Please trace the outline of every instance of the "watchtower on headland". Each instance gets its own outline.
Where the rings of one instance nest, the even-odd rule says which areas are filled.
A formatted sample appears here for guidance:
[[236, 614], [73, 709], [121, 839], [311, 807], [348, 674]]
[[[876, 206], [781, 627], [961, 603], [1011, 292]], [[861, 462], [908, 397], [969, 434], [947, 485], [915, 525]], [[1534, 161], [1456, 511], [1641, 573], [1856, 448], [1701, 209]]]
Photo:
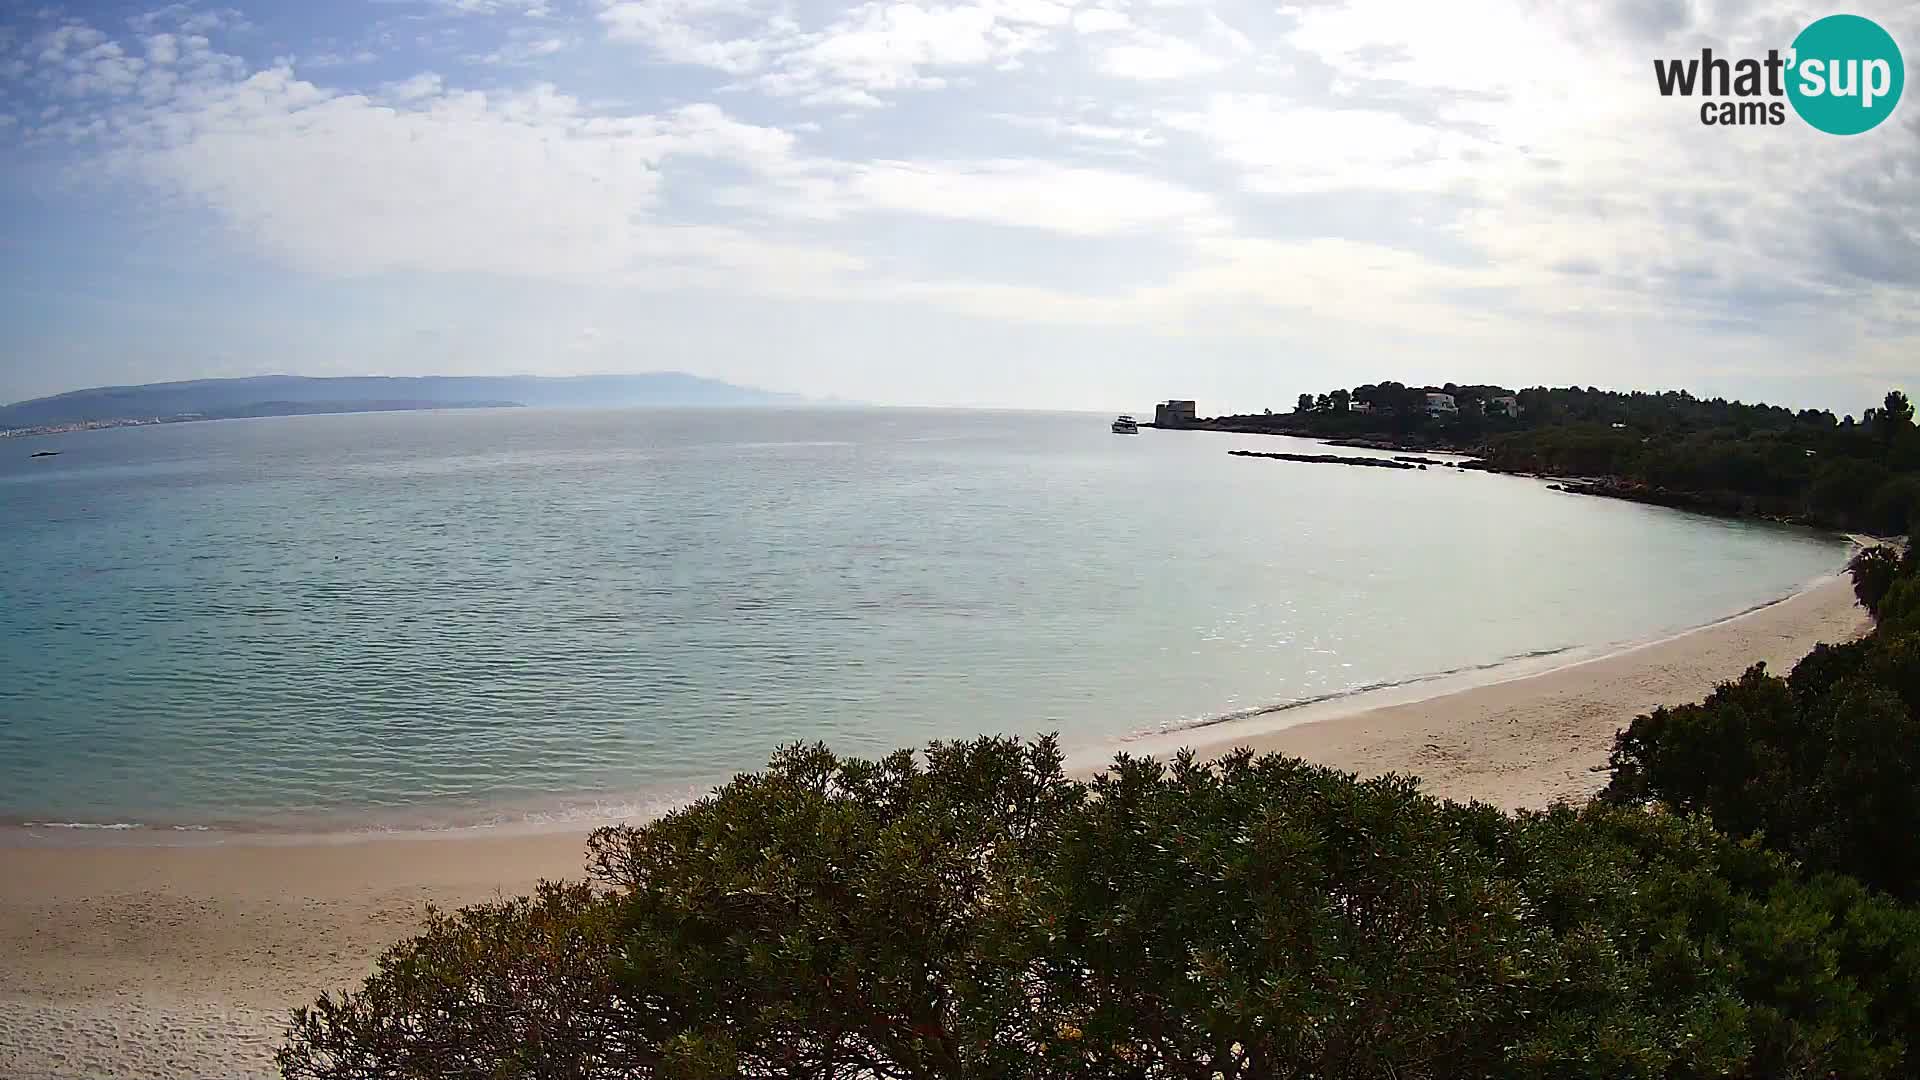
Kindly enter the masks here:
[[1174, 399], [1157, 404], [1155, 410], [1155, 427], [1170, 428], [1192, 425], [1196, 418], [1196, 402], [1192, 400], [1182, 400]]

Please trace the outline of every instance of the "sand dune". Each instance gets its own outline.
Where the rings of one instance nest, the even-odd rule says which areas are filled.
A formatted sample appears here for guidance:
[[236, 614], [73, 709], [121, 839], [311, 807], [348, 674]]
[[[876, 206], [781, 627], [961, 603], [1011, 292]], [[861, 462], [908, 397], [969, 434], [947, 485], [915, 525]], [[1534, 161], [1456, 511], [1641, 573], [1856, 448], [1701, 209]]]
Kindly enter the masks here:
[[[388, 839], [308, 845], [233, 844], [190, 848], [52, 846], [23, 832], [0, 840], [0, 1075], [12, 1080], [124, 1077], [212, 1080], [273, 1075], [271, 1056], [286, 1011], [326, 989], [356, 984], [383, 946], [408, 934], [425, 903], [453, 906], [525, 891], [540, 878], [579, 875], [584, 835]], [[1586, 797], [1604, 783], [1598, 773], [1615, 730], [1655, 705], [1697, 699], [1759, 658], [1782, 671], [1816, 643], [1851, 638], [1866, 627], [1846, 582], [1836, 579], [1766, 608], [1674, 638], [1591, 661], [1412, 703], [1378, 695], [1284, 717], [1295, 725], [1273, 731], [1273, 716], [1191, 732], [1131, 748], [1151, 752], [1184, 743], [1211, 754], [1234, 744], [1283, 751], [1360, 773], [1411, 772], [1437, 794], [1519, 807]]]

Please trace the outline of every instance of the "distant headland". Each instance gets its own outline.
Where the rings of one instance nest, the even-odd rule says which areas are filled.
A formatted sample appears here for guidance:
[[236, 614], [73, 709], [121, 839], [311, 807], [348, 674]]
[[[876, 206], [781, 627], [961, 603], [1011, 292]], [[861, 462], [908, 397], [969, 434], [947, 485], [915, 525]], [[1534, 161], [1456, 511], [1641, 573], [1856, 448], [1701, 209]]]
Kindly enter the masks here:
[[[1623, 392], [1586, 387], [1510, 389], [1490, 384], [1413, 385], [1384, 381], [1300, 396], [1292, 411], [1200, 416], [1193, 400], [1173, 399], [1156, 405], [1154, 422], [1143, 427], [1314, 438], [1330, 445], [1402, 452], [1449, 452], [1468, 456], [1453, 467], [1557, 479], [1561, 490], [1704, 512], [1890, 536], [1920, 535], [1920, 427], [1907, 394], [1895, 389], [1858, 416], [1696, 396], [1685, 391]], [[1242, 456], [1312, 463], [1391, 465], [1384, 458], [1364, 462], [1331, 456], [1241, 451]], [[1407, 457], [1400, 462], [1416, 468], [1440, 462]]]
[[757, 406], [801, 403], [806, 399], [679, 372], [563, 377], [513, 376], [343, 377], [322, 378], [282, 375], [91, 388], [0, 406], [0, 436], [42, 434], [98, 428], [232, 418], [329, 413], [503, 407]]

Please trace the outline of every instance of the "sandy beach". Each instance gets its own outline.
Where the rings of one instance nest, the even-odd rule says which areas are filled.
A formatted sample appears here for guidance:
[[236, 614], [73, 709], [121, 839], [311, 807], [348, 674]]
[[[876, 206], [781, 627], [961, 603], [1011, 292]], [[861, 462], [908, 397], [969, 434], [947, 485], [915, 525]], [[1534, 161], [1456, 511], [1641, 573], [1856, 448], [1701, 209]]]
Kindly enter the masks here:
[[[381, 949], [409, 932], [425, 903], [453, 906], [526, 891], [537, 879], [580, 875], [584, 834], [387, 838], [343, 843], [218, 845], [197, 847], [61, 846], [20, 833], [0, 838], [0, 1015], [0, 1075], [12, 1080], [124, 1077], [212, 1080], [273, 1075], [271, 1056], [285, 1012], [322, 991], [355, 985]], [[1815, 644], [1849, 639], [1867, 626], [1847, 581], [1835, 578], [1767, 607], [1672, 638], [1585, 662], [1416, 701], [1351, 701], [1275, 731], [1272, 717], [1177, 734], [1133, 749], [1157, 751], [1187, 744], [1211, 755], [1234, 745], [1281, 751], [1366, 775], [1394, 771], [1419, 775], [1439, 795], [1521, 808], [1586, 797], [1605, 781], [1593, 768], [1604, 763], [1613, 732], [1656, 705], [1696, 700], [1758, 659], [1782, 672]]]

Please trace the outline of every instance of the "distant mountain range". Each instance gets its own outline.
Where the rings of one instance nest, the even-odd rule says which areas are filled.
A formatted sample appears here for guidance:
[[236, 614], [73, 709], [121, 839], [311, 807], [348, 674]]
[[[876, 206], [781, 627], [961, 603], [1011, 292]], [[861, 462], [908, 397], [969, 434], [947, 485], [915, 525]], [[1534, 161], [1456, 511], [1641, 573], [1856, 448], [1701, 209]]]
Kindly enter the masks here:
[[746, 406], [802, 403], [805, 399], [678, 372], [556, 378], [529, 376], [484, 377], [474, 376], [311, 378], [295, 376], [212, 379], [87, 389], [0, 406], [0, 429], [42, 427], [109, 421], [196, 416], [206, 418], [417, 409], [523, 406], [580, 407], [667, 406]]

